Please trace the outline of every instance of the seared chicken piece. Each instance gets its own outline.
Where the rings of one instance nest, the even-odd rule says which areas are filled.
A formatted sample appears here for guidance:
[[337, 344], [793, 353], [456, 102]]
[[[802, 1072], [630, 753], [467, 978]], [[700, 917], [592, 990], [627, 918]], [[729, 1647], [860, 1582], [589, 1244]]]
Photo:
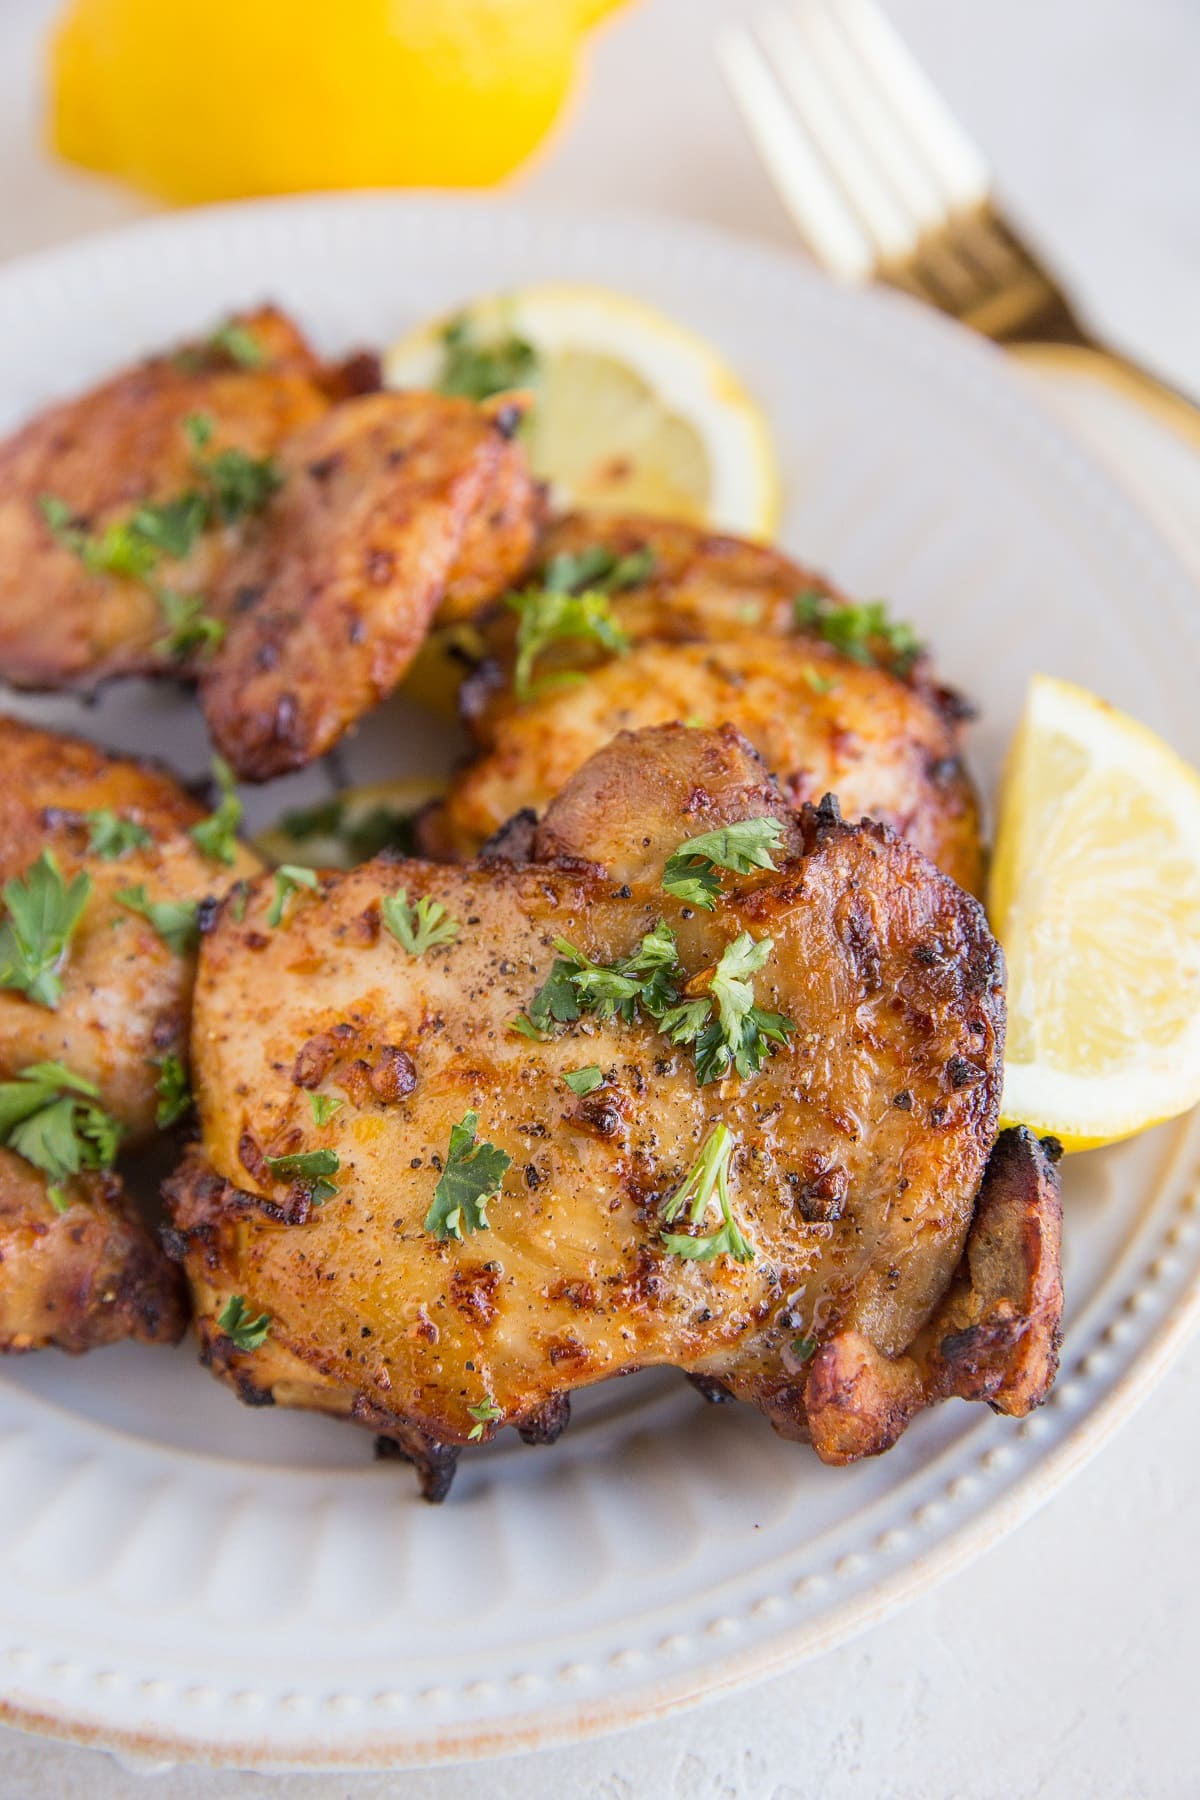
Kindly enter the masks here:
[[[102, 1107], [121, 1124], [125, 1147], [137, 1147], [155, 1132], [157, 1064], [171, 1054], [186, 1063], [196, 955], [173, 948], [148, 919], [116, 901], [117, 892], [142, 887], [149, 902], [181, 902], [195, 906], [261, 868], [258, 858], [238, 844], [230, 866], [204, 855], [187, 833], [207, 817], [207, 810], [183, 792], [173, 779], [140, 763], [108, 756], [91, 744], [0, 718], [0, 754], [6, 774], [0, 793], [0, 882], [25, 877], [45, 850], [54, 855], [65, 885], [85, 873], [91, 888], [60, 972], [62, 991], [56, 1006], [44, 1006], [13, 987], [0, 987], [0, 1081], [34, 1063], [56, 1060], [98, 1087]], [[90, 848], [100, 813], [148, 835], [148, 839], [109, 859]]]
[[[164, 1067], [172, 1057], [180, 1077], [186, 1066], [196, 952], [171, 946], [148, 919], [117, 901], [119, 891], [136, 890], [148, 904], [176, 903], [181, 910], [171, 922], [186, 936], [188, 912], [261, 868], [257, 858], [237, 845], [230, 865], [203, 854], [187, 833], [208, 815], [168, 777], [134, 762], [110, 758], [89, 744], [0, 719], [0, 753], [7, 777], [0, 793], [0, 866], [10, 934], [12, 886], [77, 896], [80, 906], [61, 955], [47, 960], [52, 991], [37, 983], [38, 999], [12, 982], [13, 969], [0, 966], [0, 1080], [9, 1084], [36, 1064], [58, 1064], [96, 1089], [96, 1105], [120, 1127], [120, 1148], [137, 1148], [154, 1133]], [[85, 1173], [59, 1183], [60, 1211], [47, 1175], [7, 1149], [0, 1151], [0, 1349], [31, 1349], [50, 1342], [74, 1352], [131, 1335], [155, 1341], [177, 1341], [186, 1323], [182, 1284], [122, 1192], [120, 1178], [111, 1171]], [[54, 859], [57, 875], [31, 875], [46, 851]]]
[[[125, 524], [142, 504], [169, 502], [195, 486], [194, 449], [184, 425], [198, 415], [213, 422], [213, 449], [237, 449], [256, 459], [273, 454], [286, 435], [324, 415], [331, 403], [320, 364], [294, 325], [276, 309], [266, 308], [232, 322], [261, 353], [254, 366], [244, 366], [216, 341], [149, 358], [82, 396], [46, 409], [0, 447], [0, 677], [17, 687], [92, 689], [111, 676], [179, 671], [179, 660], [163, 647], [167, 627], [162, 608], [147, 582], [90, 568], [51, 528], [40, 508], [45, 497], [63, 502], [76, 528], [99, 540], [107, 528]], [[180, 593], [203, 593], [228, 552], [224, 532], [205, 532], [185, 560], [164, 563], [162, 584]]]
[[588, 757], [619, 731], [681, 720], [736, 725], [760, 751], [793, 806], [834, 792], [846, 817], [870, 816], [893, 826], [970, 891], [979, 891], [982, 876], [977, 801], [960, 757], [963, 708], [933, 684], [920, 660], [905, 678], [888, 668], [888, 646], [868, 647], [871, 661], [857, 661], [796, 624], [796, 597], [806, 594], [842, 601], [823, 580], [772, 550], [660, 522], [574, 517], [551, 532], [539, 555], [539, 565], [601, 545], [623, 558], [649, 551], [653, 573], [611, 598], [611, 615], [628, 639], [628, 653], [615, 656], [576, 638], [552, 643], [535, 667], [540, 691], [520, 702], [513, 693], [516, 620], [507, 608], [485, 626], [490, 657], [463, 688], [463, 712], [479, 753], [458, 775], [446, 800], [424, 823], [424, 843], [429, 853], [457, 860], [472, 855], [516, 811], [528, 807], [539, 811]]
[[[994, 1135], [1002, 1074], [1003, 962], [977, 903], [883, 826], [842, 824], [831, 806], [790, 813], [744, 739], [676, 726], [619, 738], [569, 785], [536, 829], [526, 823], [493, 858], [457, 869], [383, 858], [290, 897], [282, 923], [271, 927], [272, 884], [259, 882], [240, 920], [225, 906], [201, 948], [192, 1054], [203, 1135], [168, 1188], [174, 1226], [168, 1245], [188, 1268], [206, 1360], [249, 1401], [315, 1407], [369, 1424], [418, 1464], [428, 1497], [445, 1492], [457, 1447], [509, 1423], [537, 1442], [562, 1429], [572, 1389], [649, 1364], [672, 1364], [763, 1409], [782, 1433], [845, 1461], [849, 1432], [829, 1425], [827, 1357], [861, 1341], [887, 1371], [903, 1363], [906, 1420], [929, 1363], [922, 1335], [942, 1309], [964, 1331], [1003, 1316], [1011, 1343], [1054, 1327], [1049, 1304], [1024, 1320], [1021, 1256], [997, 1260], [990, 1293], [977, 1302], [971, 1220]], [[676, 935], [678, 993], [703, 1001], [720, 959], [743, 933], [772, 944], [752, 983], [757, 1005], [786, 1016], [784, 1039], [754, 1072], [700, 1084], [693, 1045], [672, 1043], [649, 1015], [541, 1014], [541, 1037], [512, 1029], [554, 972], [561, 939], [598, 965], [629, 957], [664, 920]], [[721, 901], [708, 913], [663, 891], [663, 862], [685, 840], [729, 822], [771, 817], [781, 824], [774, 868], [724, 876]], [[424, 920], [437, 941], [414, 955], [392, 931], [423, 898], [447, 909]], [[700, 1162], [714, 1187], [702, 1225], [669, 1204]], [[495, 1177], [481, 1228], [447, 1236], [450, 1202], [464, 1206]], [[986, 1390], [997, 1405], [1021, 1412], [1041, 1396], [1038, 1384], [995, 1379]], [[899, 1427], [892, 1411], [854, 1452], [883, 1448]], [[726, 1178], [731, 1224], [720, 1239], [718, 1165]], [[950, 1352], [929, 1392], [958, 1391]], [[808, 1385], [820, 1373], [818, 1427], [809, 1418]]]
[[177, 1343], [186, 1328], [185, 1294], [178, 1275], [123, 1194], [119, 1178], [111, 1174], [78, 1175], [65, 1189], [65, 1210], [58, 1210], [47, 1197], [45, 1176], [8, 1150], [0, 1150], [0, 1352], [21, 1352], [52, 1346], [73, 1354], [132, 1337], [146, 1342]]
[[517, 577], [532, 552], [539, 503], [520, 448], [511, 437], [520, 415], [509, 405], [482, 409], [466, 401], [421, 393], [381, 393], [346, 403], [288, 441], [279, 454], [283, 485], [261, 519], [248, 524], [244, 546], [229, 562], [215, 590], [215, 610], [228, 620], [228, 634], [202, 681], [202, 704], [216, 743], [242, 775], [258, 781], [302, 766], [322, 754], [399, 683], [442, 603], [455, 607], [497, 595]]
[[0, 677], [19, 687], [92, 689], [113, 675], [162, 674], [203, 679], [202, 701], [216, 741], [241, 775], [262, 780], [318, 758], [398, 683], [439, 609], [455, 619], [493, 598], [518, 578], [534, 550], [543, 502], [514, 436], [521, 412], [510, 399], [482, 407], [435, 395], [370, 392], [373, 358], [325, 369], [286, 318], [267, 308], [233, 322], [211, 341], [148, 360], [74, 401], [50, 408], [0, 447]]

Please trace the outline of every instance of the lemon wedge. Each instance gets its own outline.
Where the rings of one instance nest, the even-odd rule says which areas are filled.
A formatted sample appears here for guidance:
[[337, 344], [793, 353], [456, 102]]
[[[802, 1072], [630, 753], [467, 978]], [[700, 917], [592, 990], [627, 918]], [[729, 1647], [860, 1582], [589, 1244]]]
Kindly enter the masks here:
[[535, 401], [522, 434], [536, 475], [549, 481], [556, 506], [648, 513], [762, 539], [773, 535], [779, 516], [779, 485], [774, 445], [766, 420], [717, 351], [703, 339], [647, 305], [615, 292], [584, 285], [550, 283], [486, 298], [418, 327], [395, 345], [385, 359], [386, 379], [391, 386], [445, 388], [479, 399], [510, 386], [531, 387]]
[[1057, 1136], [1069, 1150], [1116, 1141], [1184, 1111], [1200, 1100], [1200, 777], [1154, 733], [1077, 686], [1039, 675], [1032, 682], [1003, 783], [988, 908], [1008, 961], [1008, 1032], [1003, 1111], [1005, 1119]]

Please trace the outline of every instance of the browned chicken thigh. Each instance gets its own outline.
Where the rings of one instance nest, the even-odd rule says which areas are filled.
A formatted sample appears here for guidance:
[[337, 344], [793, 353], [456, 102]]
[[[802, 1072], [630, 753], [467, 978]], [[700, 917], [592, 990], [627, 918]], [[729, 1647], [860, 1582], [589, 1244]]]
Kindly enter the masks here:
[[418, 1463], [427, 1495], [444, 1493], [458, 1447], [509, 1423], [541, 1442], [563, 1426], [571, 1390], [641, 1366], [668, 1363], [761, 1408], [779, 1430], [835, 1462], [886, 1448], [925, 1399], [961, 1391], [1019, 1413], [1040, 1399], [1053, 1373], [1058, 1294], [1054, 1172], [1032, 1141], [1015, 1145], [978, 1200], [993, 1145], [1002, 1074], [1003, 962], [978, 904], [884, 826], [843, 824], [830, 805], [793, 812], [738, 734], [670, 727], [619, 737], [489, 859], [458, 868], [383, 858], [301, 892], [263, 878], [239, 917], [226, 905], [202, 945], [192, 1050], [203, 1136], [170, 1186], [175, 1252], [191, 1278], [206, 1359], [249, 1400], [316, 1407], [372, 1426]]
[[175, 1341], [186, 1317], [178, 1278], [126, 1199], [112, 1164], [118, 1151], [145, 1145], [174, 1099], [184, 1101], [199, 907], [260, 867], [258, 860], [169, 777], [135, 762], [108, 757], [90, 744], [0, 719], [0, 750], [6, 778], [0, 793], [0, 872], [5, 907], [0, 929], [0, 1126], [0, 1289], [0, 1348], [35, 1348], [46, 1342], [77, 1351], [127, 1335]]
[[166, 674], [202, 682], [202, 699], [215, 739], [241, 775], [258, 781], [302, 766], [328, 749], [399, 682], [439, 609], [454, 618], [495, 597], [519, 577], [534, 548], [543, 503], [515, 436], [520, 407], [504, 400], [483, 407], [433, 394], [360, 392], [371, 383], [370, 357], [325, 368], [284, 315], [266, 309], [231, 321], [208, 341], [149, 359], [83, 396], [49, 409], [0, 446], [0, 678], [20, 687], [92, 689], [112, 676]]
[[567, 629], [548, 635], [524, 694], [519, 693], [519, 616], [506, 606], [483, 623], [488, 658], [463, 689], [463, 712], [479, 750], [423, 827], [429, 853], [456, 859], [473, 855], [510, 815], [527, 806], [539, 811], [584, 761], [619, 731], [683, 720], [707, 726], [734, 723], [760, 751], [792, 805], [835, 792], [845, 817], [871, 816], [892, 825], [970, 891], [979, 892], [982, 874], [977, 802], [961, 759], [962, 707], [933, 682], [910, 640], [839, 631], [839, 620], [869, 626], [870, 614], [854, 608], [822, 579], [771, 549], [665, 522], [578, 516], [565, 520], [545, 539], [530, 587], [573, 562], [584, 571], [590, 558], [608, 556], [607, 580], [618, 580], [606, 609], [622, 640], [617, 647]]

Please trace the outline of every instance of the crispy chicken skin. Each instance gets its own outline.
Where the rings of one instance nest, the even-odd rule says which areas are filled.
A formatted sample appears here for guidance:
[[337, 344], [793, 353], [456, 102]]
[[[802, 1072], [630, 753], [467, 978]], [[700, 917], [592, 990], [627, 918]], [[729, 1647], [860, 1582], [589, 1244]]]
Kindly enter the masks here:
[[[151, 358], [77, 399], [49, 408], [0, 446], [0, 677], [18, 687], [91, 690], [112, 676], [160, 674], [202, 680], [202, 702], [214, 737], [240, 775], [257, 781], [301, 767], [325, 751], [398, 684], [438, 611], [449, 620], [465, 616], [515, 582], [531, 558], [542, 519], [543, 499], [514, 436], [521, 412], [511, 399], [482, 407], [432, 394], [377, 393], [377, 365], [371, 356], [325, 367], [285, 315], [267, 307], [235, 322], [257, 345], [262, 360], [244, 367], [215, 340]], [[94, 538], [132, 518], [139, 506], [177, 500], [197, 486], [195, 419], [210, 428], [202, 453], [210, 464], [230, 450], [272, 462], [283, 483], [273, 497], [259, 496], [236, 523], [203, 529], [182, 561], [163, 556], [146, 579], [94, 569], [50, 527], [40, 506], [47, 496], [67, 506], [74, 528]], [[211, 624], [209, 637], [174, 644], [159, 590], [195, 600]]]
[[[203, 414], [214, 423], [213, 449], [237, 448], [256, 458], [273, 454], [286, 435], [318, 419], [332, 403], [321, 365], [291, 321], [271, 307], [238, 319], [262, 350], [264, 361], [254, 368], [241, 367], [227, 355], [197, 347], [155, 356], [120, 373], [79, 398], [51, 406], [0, 446], [0, 677], [17, 687], [92, 689], [111, 676], [179, 671], [177, 662], [161, 648], [165, 620], [148, 586], [127, 578], [89, 572], [77, 555], [57, 542], [38, 509], [41, 495], [60, 497], [92, 533], [128, 518], [139, 504], [173, 499], [193, 484], [192, 450], [183, 424], [190, 417]], [[164, 583], [181, 592], [203, 592], [227, 553], [224, 532], [203, 535], [185, 562], [164, 565]]]
[[129, 1337], [150, 1343], [178, 1343], [187, 1325], [186, 1294], [178, 1272], [167, 1260], [124, 1195], [119, 1178], [111, 1174], [83, 1175], [68, 1183], [66, 1210], [58, 1212], [47, 1197], [45, 1178], [12, 1152], [0, 1149], [0, 1352], [21, 1352], [53, 1346], [76, 1355]]
[[[207, 811], [170, 777], [135, 761], [110, 757], [90, 744], [0, 717], [0, 758], [6, 774], [0, 793], [0, 882], [23, 876], [46, 848], [52, 851], [67, 883], [84, 870], [93, 884], [87, 905], [69, 946], [60, 1002], [53, 1010], [37, 1004], [18, 991], [0, 989], [0, 1079], [10, 1079], [21, 1069], [38, 1061], [57, 1060], [99, 1087], [103, 1107], [123, 1125], [125, 1146], [135, 1147], [150, 1137], [155, 1128], [157, 1062], [170, 1053], [186, 1060], [196, 955], [172, 951], [147, 920], [115, 902], [117, 891], [143, 884], [151, 900], [202, 900], [224, 894], [236, 879], [256, 873], [262, 864], [241, 846], [231, 868], [203, 856], [186, 833]], [[106, 861], [89, 850], [88, 813], [106, 809], [152, 833], [153, 843]]]
[[[862, 1339], [885, 1370], [915, 1351], [929, 1322], [950, 1305], [959, 1335], [1028, 1300], [1017, 1257], [994, 1257], [995, 1304], [979, 1301], [971, 1224], [998, 1117], [1004, 1016], [1002, 959], [978, 904], [884, 826], [843, 824], [832, 806], [789, 813], [753, 751], [736, 733], [667, 728], [622, 736], [554, 802], [524, 848], [548, 861], [489, 859], [457, 869], [382, 858], [296, 897], [281, 929], [266, 926], [269, 889], [260, 882], [239, 922], [225, 907], [202, 945], [192, 1049], [203, 1136], [169, 1186], [172, 1248], [191, 1278], [205, 1359], [248, 1400], [320, 1407], [365, 1422], [418, 1464], [427, 1496], [444, 1493], [456, 1448], [475, 1435], [480, 1402], [538, 1442], [562, 1429], [571, 1389], [648, 1364], [672, 1364], [763, 1409], [781, 1433], [846, 1461], [845, 1434], [811, 1425], [806, 1395], [828, 1347]], [[683, 968], [703, 972], [743, 929], [775, 945], [754, 986], [759, 1004], [788, 1014], [795, 1030], [755, 1076], [699, 1087], [691, 1057], [647, 1023], [585, 1017], [538, 1043], [509, 1028], [549, 972], [560, 934], [601, 963], [629, 953], [660, 918], [676, 929]], [[731, 1202], [755, 1259], [686, 1260], [664, 1249], [661, 1208], [719, 1122], [732, 1131]], [[664, 857], [703, 828], [767, 812], [786, 821], [777, 870], [727, 878], [722, 904], [710, 915], [679, 904], [659, 886]], [[482, 1232], [443, 1242], [423, 1228], [451, 1134], [467, 1112], [513, 1160]], [[437, 898], [461, 924], [454, 942], [412, 957], [381, 924], [381, 900], [400, 891]], [[336, 1193], [316, 1207], [303, 1183], [274, 1177], [265, 1158], [323, 1148], [337, 1151]], [[262, 1348], [240, 1351], [216, 1322], [232, 1295], [272, 1320]], [[930, 1393], [987, 1387], [951, 1356]], [[562, 1076], [595, 1063], [604, 1085], [579, 1099]], [[324, 1126], [313, 1125], [312, 1092], [344, 1101]]]
[[430, 854], [458, 859], [473, 855], [510, 815], [527, 806], [539, 811], [577, 769], [616, 732], [683, 719], [735, 724], [760, 751], [793, 806], [835, 792], [845, 817], [876, 817], [906, 836], [969, 891], [979, 892], [982, 874], [977, 801], [961, 760], [962, 709], [932, 682], [921, 664], [904, 680], [884, 667], [862, 665], [794, 626], [794, 600], [805, 591], [842, 599], [824, 580], [772, 550], [669, 523], [575, 516], [548, 534], [538, 561], [601, 543], [623, 556], [645, 548], [654, 554], [654, 572], [644, 584], [613, 597], [612, 613], [631, 641], [628, 654], [612, 657], [576, 641], [552, 647], [538, 663], [538, 676], [582, 669], [586, 681], [554, 686], [519, 704], [511, 691], [514, 621], [507, 609], [486, 624], [489, 658], [463, 688], [463, 712], [479, 753], [457, 776], [446, 801], [425, 821], [424, 843]]
[[249, 523], [241, 550], [230, 559], [215, 589], [215, 610], [228, 620], [228, 635], [202, 681], [201, 700], [214, 740], [241, 775], [259, 781], [303, 766], [324, 752], [398, 684], [443, 602], [472, 604], [501, 592], [519, 575], [532, 550], [539, 502], [520, 447], [511, 439], [517, 416], [511, 407], [479, 408], [467, 401], [420, 393], [380, 393], [345, 403], [288, 441], [278, 454], [284, 484], [261, 520]]

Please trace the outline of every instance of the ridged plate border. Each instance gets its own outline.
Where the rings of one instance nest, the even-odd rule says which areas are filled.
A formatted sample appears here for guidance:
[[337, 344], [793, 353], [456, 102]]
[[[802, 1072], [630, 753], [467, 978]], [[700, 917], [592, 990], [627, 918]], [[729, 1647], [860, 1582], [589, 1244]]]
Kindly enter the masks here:
[[[547, 1462], [506, 1450], [480, 1462], [459, 1505], [430, 1516], [357, 1462], [330, 1471], [325, 1439], [289, 1464], [183, 1448], [74, 1409], [65, 1367], [40, 1359], [0, 1368], [0, 1711], [14, 1723], [152, 1758], [188, 1757], [255, 1767], [381, 1766], [498, 1754], [622, 1727], [770, 1673], [836, 1643], [981, 1552], [1042, 1502], [1099, 1447], [1160, 1375], [1200, 1311], [1200, 1137], [1190, 1121], [1071, 1165], [1068, 1198], [1069, 1327], [1061, 1379], [1049, 1406], [1021, 1425], [955, 1406], [921, 1420], [890, 1458], [832, 1477], [799, 1451], [782, 1454], [751, 1414], [702, 1414], [678, 1384], [611, 1390]], [[330, 342], [385, 333], [455, 296], [553, 274], [630, 288], [715, 336], [772, 407], [792, 492], [784, 538], [868, 592], [886, 584], [938, 643], [944, 666], [988, 706], [978, 760], [990, 774], [1030, 668], [1074, 675], [1160, 724], [1189, 755], [1200, 756], [1191, 692], [1200, 622], [1189, 580], [1108, 479], [1037, 411], [992, 351], [898, 298], [835, 292], [786, 255], [661, 220], [580, 220], [497, 205], [361, 195], [173, 215], [0, 271], [0, 412], [4, 425], [118, 360], [202, 322], [221, 306], [271, 293], [316, 321]], [[392, 1530], [410, 1547], [445, 1542], [443, 1608], [462, 1622], [458, 1636], [417, 1642], [393, 1614], [331, 1638], [325, 1589], [353, 1531]], [[570, 1559], [540, 1527], [587, 1513], [596, 1495], [626, 1508], [626, 1564], [579, 1598], [533, 1600], [519, 1579], [481, 1605], [475, 1561], [454, 1587], [459, 1534], [495, 1531], [510, 1558]], [[249, 1598], [274, 1505], [279, 1529], [315, 1519], [302, 1617], [280, 1608], [252, 1656], [212, 1635], [204, 1620], [231, 1568], [223, 1535], [238, 1520]], [[202, 1601], [176, 1618], [127, 1598], [155, 1570], [149, 1545], [187, 1527]], [[695, 1501], [686, 1553], [639, 1567], [640, 1522], [671, 1544], [655, 1505]], [[192, 1366], [110, 1352], [114, 1377], [149, 1384], [177, 1382], [184, 1407], [200, 1396]], [[744, 1468], [775, 1517], [732, 1547], [711, 1516], [715, 1494], [729, 1519], [754, 1500], [737, 1489]], [[146, 747], [161, 747], [162, 713], [146, 721]], [[593, 1541], [612, 1556], [599, 1519]]]

